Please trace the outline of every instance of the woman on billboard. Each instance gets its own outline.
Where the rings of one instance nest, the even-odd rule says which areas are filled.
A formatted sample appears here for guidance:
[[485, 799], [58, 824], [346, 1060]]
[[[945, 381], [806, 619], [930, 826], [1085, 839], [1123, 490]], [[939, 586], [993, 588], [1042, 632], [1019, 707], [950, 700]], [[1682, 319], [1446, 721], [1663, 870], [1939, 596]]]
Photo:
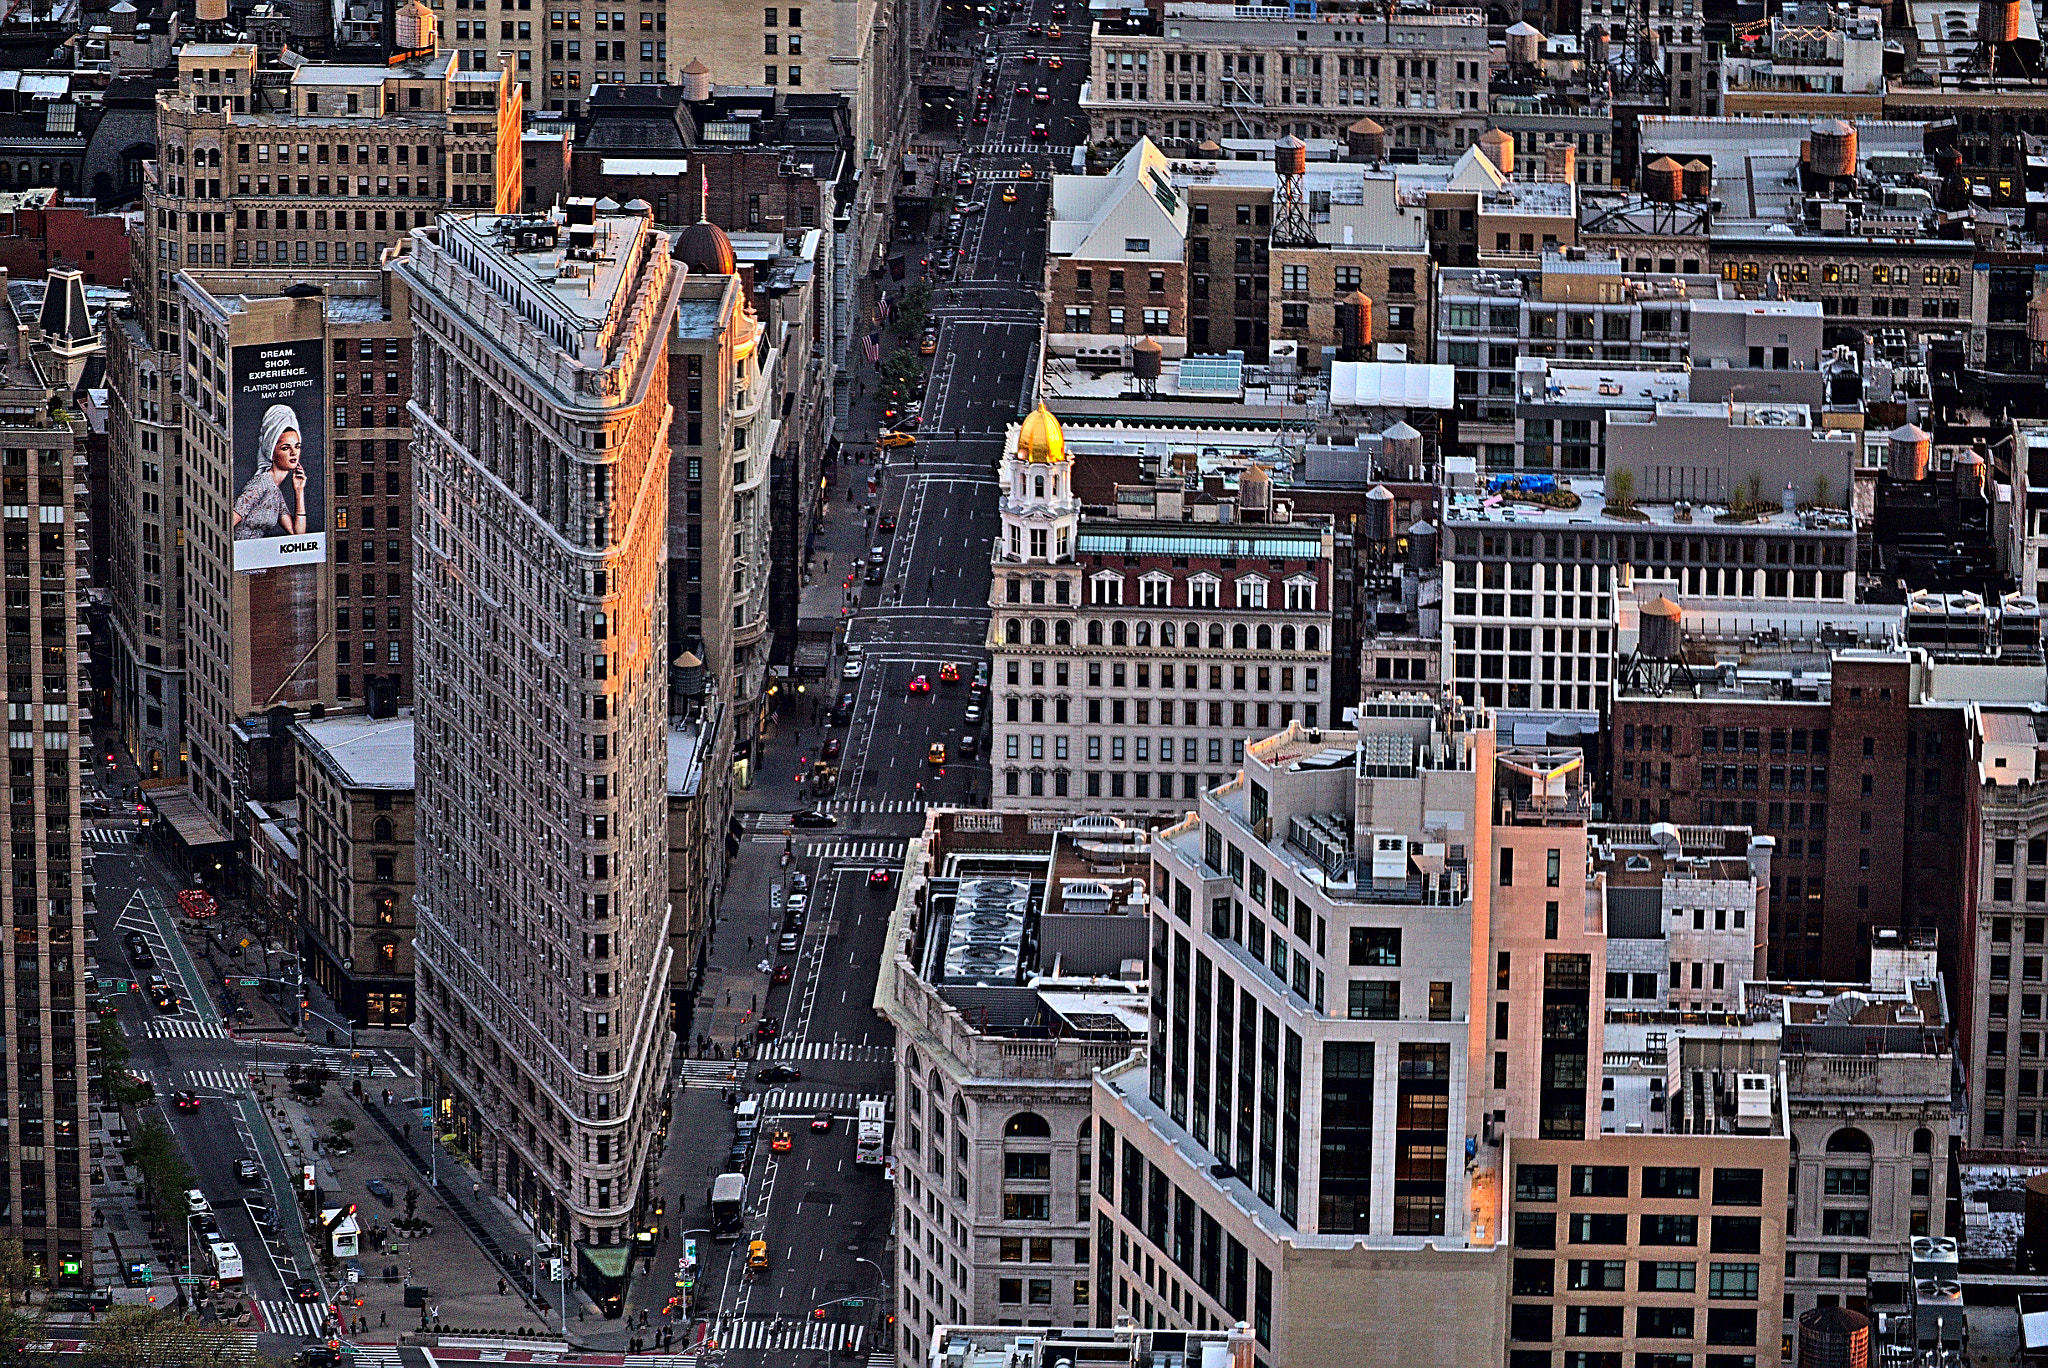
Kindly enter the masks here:
[[301, 427], [295, 410], [289, 404], [272, 404], [264, 414], [260, 427], [257, 470], [241, 491], [233, 507], [233, 539], [237, 541], [300, 535], [306, 530], [308, 521], [305, 496], [306, 474], [301, 461], [302, 447]]

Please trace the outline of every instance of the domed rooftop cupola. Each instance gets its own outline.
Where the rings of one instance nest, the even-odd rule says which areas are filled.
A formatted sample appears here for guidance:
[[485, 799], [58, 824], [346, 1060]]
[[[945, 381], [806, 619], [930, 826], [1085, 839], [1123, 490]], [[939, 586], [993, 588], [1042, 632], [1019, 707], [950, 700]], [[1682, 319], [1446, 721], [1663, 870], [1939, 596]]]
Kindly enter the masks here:
[[1058, 420], [1042, 402], [1025, 420], [1019, 429], [1017, 456], [1029, 464], [1058, 464], [1068, 461], [1063, 432]]

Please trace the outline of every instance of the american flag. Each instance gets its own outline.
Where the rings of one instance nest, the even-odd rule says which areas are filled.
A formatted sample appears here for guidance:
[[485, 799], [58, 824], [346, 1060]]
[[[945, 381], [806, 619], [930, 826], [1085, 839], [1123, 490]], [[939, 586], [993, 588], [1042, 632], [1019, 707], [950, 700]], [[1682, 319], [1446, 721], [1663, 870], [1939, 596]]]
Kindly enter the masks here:
[[870, 364], [878, 364], [881, 353], [879, 332], [872, 332], [864, 339], [863, 346], [864, 353]]
[[881, 321], [886, 322], [890, 317], [893, 311], [891, 300], [888, 294], [884, 293], [878, 299], [878, 313]]

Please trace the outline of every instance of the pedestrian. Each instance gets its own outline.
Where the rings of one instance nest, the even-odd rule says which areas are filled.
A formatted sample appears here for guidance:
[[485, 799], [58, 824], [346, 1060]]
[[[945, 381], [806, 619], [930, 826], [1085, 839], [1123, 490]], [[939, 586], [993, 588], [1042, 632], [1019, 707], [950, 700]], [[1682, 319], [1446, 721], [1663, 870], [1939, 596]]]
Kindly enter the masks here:
[[388, 1327], [388, 1310], [380, 1310], [380, 1315], [379, 1324], [380, 1328]]
[[480, 1190], [481, 1186], [480, 1181], [474, 1181], [472, 1187], [472, 1194], [474, 1198], [480, 1195]]
[[507, 1287], [506, 1280], [501, 1276], [497, 1281], [497, 1289], [498, 1295], [502, 1296], [506, 1295]]

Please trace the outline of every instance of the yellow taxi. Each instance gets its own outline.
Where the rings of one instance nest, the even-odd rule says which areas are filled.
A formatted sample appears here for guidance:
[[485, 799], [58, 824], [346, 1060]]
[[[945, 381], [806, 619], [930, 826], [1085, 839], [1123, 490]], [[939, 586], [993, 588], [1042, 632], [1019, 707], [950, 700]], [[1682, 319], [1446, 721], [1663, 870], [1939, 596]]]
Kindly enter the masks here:
[[881, 435], [878, 441], [878, 445], [884, 448], [899, 448], [914, 445], [916, 441], [915, 435], [905, 432], [889, 432]]
[[935, 766], [944, 765], [947, 761], [947, 749], [944, 743], [933, 742], [928, 748], [928, 764]]
[[781, 1153], [789, 1152], [793, 1146], [792, 1134], [786, 1130], [777, 1130], [771, 1134], [770, 1148], [772, 1152]]
[[1063, 68], [1063, 59], [1057, 56], [1048, 57], [1046, 64], [1049, 69], [1058, 70]]
[[1002, 190], [1000, 198], [1002, 203], [1007, 204], [1012, 204], [1017, 202], [1018, 198], [1017, 192], [1014, 187], [1006, 187]]
[[958, 683], [960, 679], [960, 668], [955, 662], [942, 662], [939, 677], [941, 683]]
[[1031, 180], [1035, 178], [1035, 173], [1034, 169], [1030, 164], [1026, 164], [1018, 171], [1018, 178], [1021, 180]]
[[1063, 35], [1061, 27], [1055, 24], [1048, 27], [1045, 33], [1046, 38], [1050, 41], [1058, 41]]
[[768, 1246], [765, 1240], [754, 1240], [749, 1243], [747, 1263], [748, 1270], [766, 1270], [769, 1266]]
[[921, 336], [918, 349], [920, 355], [930, 356], [936, 353], [937, 333], [935, 329], [925, 331]]

